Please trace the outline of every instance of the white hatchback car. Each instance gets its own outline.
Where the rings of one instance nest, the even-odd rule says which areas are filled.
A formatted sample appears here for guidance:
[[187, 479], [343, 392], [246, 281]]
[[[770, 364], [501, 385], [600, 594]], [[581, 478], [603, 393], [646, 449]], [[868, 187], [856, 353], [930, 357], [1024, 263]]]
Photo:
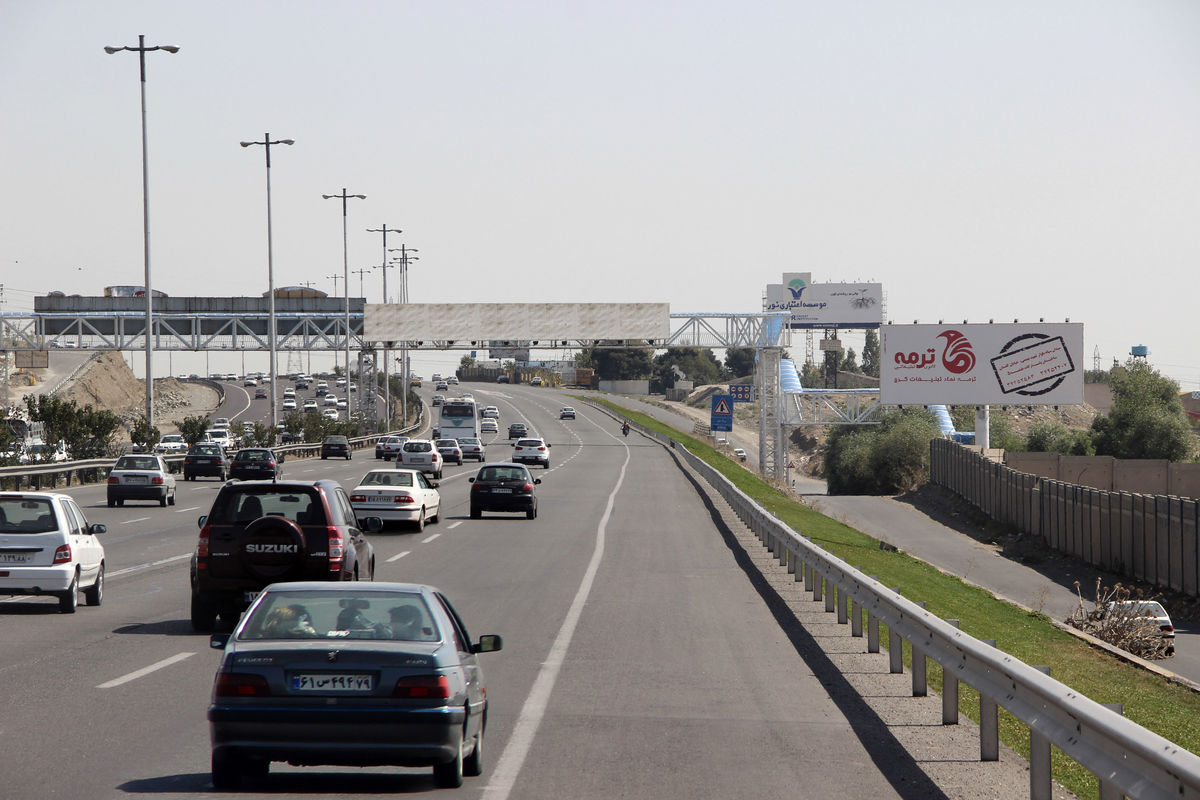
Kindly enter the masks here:
[[413, 469], [432, 474], [435, 479], [441, 479], [444, 461], [433, 441], [425, 439], [411, 439], [403, 444], [400, 453], [400, 466]]
[[415, 522], [418, 530], [423, 530], [425, 523], [438, 521], [440, 517], [440, 495], [435, 485], [430, 482], [421, 471], [414, 469], [377, 469], [367, 473], [356, 487], [349, 492], [351, 505], [358, 519], [375, 516], [385, 521]]
[[52, 595], [58, 598], [61, 613], [74, 613], [78, 605], [78, 593], [82, 588], [88, 605], [99, 606], [103, 598], [105, 552], [96, 535], [106, 531], [105, 525], [89, 525], [81, 509], [70, 496], [54, 493], [0, 493], [0, 595]]

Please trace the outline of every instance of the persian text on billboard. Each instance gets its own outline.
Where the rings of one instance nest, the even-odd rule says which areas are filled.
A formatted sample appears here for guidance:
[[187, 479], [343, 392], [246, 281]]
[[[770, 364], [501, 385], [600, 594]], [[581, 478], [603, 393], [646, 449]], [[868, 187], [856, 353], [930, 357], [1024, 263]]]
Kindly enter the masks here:
[[785, 312], [790, 314], [790, 328], [876, 328], [880, 326], [882, 311], [882, 283], [809, 283], [796, 285], [771, 284], [767, 288], [765, 312]]
[[1070, 404], [1082, 402], [1082, 361], [1083, 333], [1081, 324], [1019, 324], [1006, 325], [888, 325], [881, 328], [881, 401], [890, 404], [994, 404], [1011, 405]]

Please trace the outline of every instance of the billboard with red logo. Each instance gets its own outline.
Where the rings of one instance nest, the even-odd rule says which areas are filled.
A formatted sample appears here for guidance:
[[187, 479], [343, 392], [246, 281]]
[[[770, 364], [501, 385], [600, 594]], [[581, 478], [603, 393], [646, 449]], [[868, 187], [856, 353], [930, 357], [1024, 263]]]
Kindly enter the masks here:
[[881, 354], [880, 401], [887, 404], [904, 405], [1062, 405], [1083, 403], [1083, 325], [1078, 323], [1016, 324], [927, 325], [884, 325], [880, 330]]

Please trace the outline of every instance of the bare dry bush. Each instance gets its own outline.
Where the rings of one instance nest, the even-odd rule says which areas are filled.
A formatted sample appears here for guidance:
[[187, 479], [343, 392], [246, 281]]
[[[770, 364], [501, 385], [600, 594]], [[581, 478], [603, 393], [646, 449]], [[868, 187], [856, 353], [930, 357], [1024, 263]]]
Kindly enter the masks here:
[[1101, 581], [1097, 578], [1095, 591], [1096, 597], [1090, 610], [1086, 608], [1078, 580], [1074, 583], [1079, 599], [1078, 608], [1064, 621], [1069, 625], [1139, 657], [1150, 660], [1164, 659], [1174, 653], [1173, 639], [1164, 638], [1154, 618], [1141, 615], [1132, 605], [1121, 605], [1130, 601], [1151, 600], [1156, 598], [1145, 597], [1140, 589], [1133, 591], [1119, 583], [1111, 587], [1101, 587]]

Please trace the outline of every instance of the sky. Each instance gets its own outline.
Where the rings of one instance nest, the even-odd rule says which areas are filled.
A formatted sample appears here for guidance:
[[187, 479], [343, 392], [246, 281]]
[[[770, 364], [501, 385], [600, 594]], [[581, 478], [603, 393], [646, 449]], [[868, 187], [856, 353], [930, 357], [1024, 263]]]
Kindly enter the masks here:
[[[1195, 314], [1200, 238], [1200, 5], [1192, 0], [850, 1], [418, 2], [0, 0], [0, 275], [4, 311], [29, 310], [35, 296], [55, 290], [94, 296], [111, 284], [144, 284], [140, 108], [137, 54], [105, 54], [103, 46], [175, 44], [181, 51], [146, 54], [152, 285], [174, 296], [259, 296], [268, 288], [264, 148], [240, 148], [239, 141], [292, 138], [296, 145], [272, 147], [271, 177], [275, 283], [343, 292], [342, 204], [321, 194], [365, 194], [348, 202], [348, 262], [369, 302], [382, 302], [382, 237], [366, 228], [400, 228], [387, 245], [417, 248], [408, 283], [411, 302], [668, 302], [672, 312], [758, 313], [765, 287], [786, 272], [810, 272], [815, 281], [882, 282], [888, 321], [1082, 321], [1088, 367], [1126, 360], [1132, 345], [1148, 345], [1151, 363], [1189, 390], [1200, 390]], [[451, 368], [463, 353], [413, 355], [417, 373]], [[203, 356], [179, 354], [170, 365], [177, 372], [203, 369]], [[266, 354], [250, 354], [247, 368], [266, 369]], [[396, 270], [388, 270], [390, 296], [398, 293]]]

